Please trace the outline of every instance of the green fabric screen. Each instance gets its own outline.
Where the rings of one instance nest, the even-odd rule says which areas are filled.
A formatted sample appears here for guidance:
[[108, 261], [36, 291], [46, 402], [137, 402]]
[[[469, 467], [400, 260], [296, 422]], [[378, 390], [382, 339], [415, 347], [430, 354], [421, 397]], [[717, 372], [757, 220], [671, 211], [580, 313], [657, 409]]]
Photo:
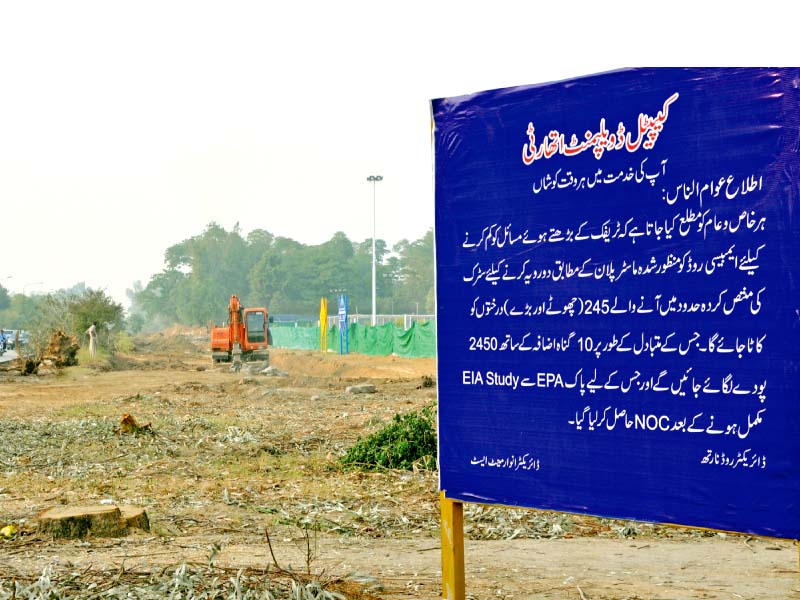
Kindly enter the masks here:
[[[435, 324], [431, 321], [421, 323], [412, 323], [410, 328], [405, 330], [392, 323], [373, 327], [355, 323], [348, 326], [349, 352], [373, 355], [388, 355], [393, 354], [405, 357], [434, 357], [436, 352]], [[270, 326], [274, 347], [296, 349], [318, 349], [320, 337], [319, 326], [308, 327], [282, 326], [274, 324]], [[337, 325], [329, 328], [329, 350], [339, 352], [339, 330]]]

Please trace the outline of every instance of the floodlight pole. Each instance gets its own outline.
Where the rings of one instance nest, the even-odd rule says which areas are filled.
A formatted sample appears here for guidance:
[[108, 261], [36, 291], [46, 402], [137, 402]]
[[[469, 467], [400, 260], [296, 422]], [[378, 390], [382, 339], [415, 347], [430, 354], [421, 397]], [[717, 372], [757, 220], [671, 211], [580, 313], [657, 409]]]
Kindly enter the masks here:
[[376, 184], [384, 178], [380, 175], [369, 175], [367, 181], [373, 183], [373, 226], [372, 249], [372, 315], [371, 322], [372, 326], [376, 326]]

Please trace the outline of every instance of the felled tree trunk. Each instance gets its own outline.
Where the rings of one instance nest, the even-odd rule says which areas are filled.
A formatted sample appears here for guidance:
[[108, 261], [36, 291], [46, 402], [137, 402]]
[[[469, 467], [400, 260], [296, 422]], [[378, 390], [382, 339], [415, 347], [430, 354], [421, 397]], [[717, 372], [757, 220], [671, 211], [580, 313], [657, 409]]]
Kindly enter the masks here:
[[39, 530], [55, 538], [81, 538], [90, 535], [100, 537], [119, 537], [127, 534], [129, 526], [149, 531], [149, 521], [144, 509], [133, 506], [92, 505], [90, 506], [58, 507], [47, 510], [39, 516]]

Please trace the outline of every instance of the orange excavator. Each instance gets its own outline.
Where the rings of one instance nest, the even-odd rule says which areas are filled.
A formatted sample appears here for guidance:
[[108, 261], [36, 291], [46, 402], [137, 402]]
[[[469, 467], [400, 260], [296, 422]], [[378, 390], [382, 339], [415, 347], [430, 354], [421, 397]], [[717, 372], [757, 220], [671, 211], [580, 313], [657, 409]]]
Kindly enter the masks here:
[[266, 308], [244, 308], [236, 295], [231, 295], [228, 310], [228, 321], [226, 325], [215, 326], [212, 322], [210, 327], [211, 335], [211, 352], [213, 363], [232, 361], [237, 371], [242, 361], [265, 361], [269, 359], [268, 348], [271, 344], [271, 335], [269, 329], [270, 319]]

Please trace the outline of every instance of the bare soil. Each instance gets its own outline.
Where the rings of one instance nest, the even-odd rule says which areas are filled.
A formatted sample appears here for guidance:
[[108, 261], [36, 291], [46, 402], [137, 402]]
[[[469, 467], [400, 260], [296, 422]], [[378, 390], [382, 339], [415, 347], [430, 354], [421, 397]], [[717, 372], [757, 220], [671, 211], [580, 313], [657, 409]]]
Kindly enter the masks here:
[[[34, 581], [48, 565], [57, 576], [71, 573], [93, 580], [156, 572], [183, 562], [256, 572], [274, 566], [346, 581], [348, 598], [434, 598], [441, 595], [437, 474], [425, 470], [369, 473], [343, 470], [336, 461], [356, 440], [389, 422], [394, 414], [415, 411], [436, 402], [435, 388], [423, 386], [423, 376], [435, 377], [435, 360], [324, 354], [310, 351], [271, 350], [271, 364], [289, 375], [274, 377], [213, 367], [205, 351], [204, 331], [175, 330], [137, 340], [134, 352], [42, 376], [22, 376], [11, 371], [0, 372], [0, 525], [15, 524], [21, 534], [0, 542], [0, 581]], [[797, 549], [794, 542], [540, 511], [465, 505], [467, 593], [469, 598], [669, 599], [800, 598]], [[50, 507], [111, 502], [145, 507], [152, 530], [121, 537], [54, 541], [36, 530], [36, 516]], [[152, 426], [152, 434], [130, 435], [114, 432], [125, 412]], [[346, 394], [345, 387], [366, 381], [377, 385], [375, 394]]]

